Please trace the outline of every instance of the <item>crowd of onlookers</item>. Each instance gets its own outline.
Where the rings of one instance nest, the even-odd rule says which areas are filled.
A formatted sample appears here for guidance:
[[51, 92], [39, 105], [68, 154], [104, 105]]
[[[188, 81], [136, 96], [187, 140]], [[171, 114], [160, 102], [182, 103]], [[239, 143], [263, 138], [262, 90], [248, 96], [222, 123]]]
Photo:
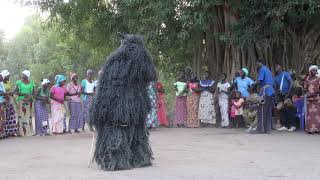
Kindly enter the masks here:
[[[266, 65], [260, 60], [256, 61], [257, 70], [257, 77], [250, 77], [249, 69], [243, 68], [236, 72], [231, 82], [227, 80], [227, 74], [221, 73], [216, 80], [211, 79], [211, 72], [205, 71], [200, 81], [188, 66], [179, 76], [174, 84], [176, 98], [175, 103], [174, 117], [172, 121], [169, 120], [165, 103], [165, 88], [161, 82], [151, 82], [147, 88], [152, 109], [146, 118], [146, 126], [151, 129], [161, 126], [189, 127], [189, 128], [221, 126], [223, 128], [247, 128], [247, 132], [254, 133], [268, 133], [279, 124], [278, 131], [293, 131], [300, 129], [312, 134], [320, 132], [320, 74], [317, 65], [310, 65], [306, 75], [299, 76], [293, 71], [286, 71], [280, 64], [276, 65], [274, 74]], [[47, 79], [43, 79], [37, 88], [31, 77], [31, 72], [27, 70], [23, 71], [21, 79], [12, 84], [10, 80], [10, 73], [7, 69], [0, 72], [0, 137], [36, 135], [42, 136], [56, 134], [85, 132], [85, 126], [89, 121], [89, 110], [98, 86], [98, 80], [93, 81], [94, 70], [88, 70], [86, 78], [79, 83], [77, 73], [70, 73], [69, 83], [64, 75], [56, 75], [53, 84]]]
[[[13, 83], [10, 80], [10, 72], [7, 70], [3, 70], [0, 74], [0, 136], [1, 138], [13, 136], [22, 136], [37, 135], [42, 136], [55, 134], [72, 133], [78, 133], [85, 130], [85, 125], [89, 120], [89, 109], [95, 93], [98, 82], [93, 80], [94, 70], [88, 70], [86, 78], [79, 83], [78, 80], [78, 75], [75, 73], [70, 73], [69, 83], [64, 75], [56, 75], [52, 84], [49, 79], [43, 79], [38, 87], [32, 79], [30, 71], [26, 70], [22, 72], [21, 79]], [[69, 118], [67, 118], [67, 114], [69, 114]]]
[[[319, 98], [320, 87], [319, 68], [315, 65], [309, 65], [307, 74], [298, 76], [296, 72], [292, 71], [287, 71], [278, 63], [273, 74], [261, 59], [256, 62], [257, 70], [257, 77], [251, 77], [247, 68], [243, 68], [236, 73], [232, 81], [227, 82], [227, 75], [223, 73], [219, 76], [217, 80], [210, 79], [211, 76], [209, 71], [204, 72], [202, 79], [199, 81], [195, 74], [187, 67], [178, 78], [174, 85], [176, 92], [175, 116], [172, 124], [173, 126], [194, 128], [199, 127], [221, 126], [223, 128], [246, 128], [249, 133], [270, 133], [271, 129], [276, 129], [280, 131], [294, 131], [300, 129], [312, 134], [320, 132], [320, 96]], [[158, 82], [156, 86], [158, 90], [158, 112], [163, 113], [163, 88], [162, 84]], [[165, 116], [159, 116], [150, 122], [149, 127], [156, 127], [158, 123], [167, 126], [169, 123]]]

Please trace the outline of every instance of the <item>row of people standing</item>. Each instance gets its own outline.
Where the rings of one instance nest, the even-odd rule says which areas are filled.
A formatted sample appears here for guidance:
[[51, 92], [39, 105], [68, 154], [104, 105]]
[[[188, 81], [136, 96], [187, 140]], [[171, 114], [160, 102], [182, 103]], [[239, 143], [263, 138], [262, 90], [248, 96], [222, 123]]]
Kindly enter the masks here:
[[[205, 72], [202, 80], [198, 82], [194, 74], [188, 79], [183, 72], [175, 84], [176, 92], [176, 101], [174, 125], [192, 127], [199, 127], [200, 124], [216, 124], [217, 115], [221, 112], [221, 127], [228, 127], [231, 121], [231, 127], [238, 126], [244, 126], [244, 114], [246, 119], [252, 119], [248, 125], [252, 125], [248, 130], [252, 133], [269, 133], [274, 125], [272, 121], [274, 109], [277, 107], [280, 117], [280, 123], [281, 127], [277, 130], [282, 130], [295, 131], [297, 124], [308, 133], [320, 133], [320, 109], [320, 85], [319, 70], [317, 66], [311, 65], [308, 73], [304, 78], [302, 82], [292, 81], [292, 74], [284, 71], [281, 65], [276, 65], [275, 77], [268, 67], [264, 64], [262, 60], [257, 60], [256, 64], [257, 70], [257, 77], [255, 82], [249, 76], [249, 71], [243, 67], [231, 84], [225, 81], [226, 75], [222, 74], [218, 83], [209, 79], [209, 73]], [[283, 108], [278, 108], [281, 103], [283, 104]], [[232, 89], [236, 89], [233, 97]], [[237, 126], [235, 122], [239, 123]]]
[[[230, 83], [226, 81], [226, 74], [220, 74], [220, 80], [216, 82], [210, 78], [210, 74], [207, 70], [203, 75], [203, 79], [200, 81], [198, 81], [196, 76], [193, 72], [188, 80], [183, 72], [174, 85], [176, 90], [176, 97], [175, 116], [173, 124], [179, 127], [183, 127], [183, 126], [195, 128], [199, 127], [201, 123], [205, 126], [214, 126], [217, 122], [216, 107], [217, 105], [221, 115], [221, 127], [229, 127], [229, 117], [228, 113], [229, 105], [229, 99], [228, 92], [230, 87], [231, 87]], [[216, 104], [216, 98], [219, 101]]]
[[[92, 102], [94, 93], [97, 86], [97, 81], [93, 81], [93, 70], [87, 70], [87, 77], [81, 83], [78, 83], [78, 75], [74, 73], [69, 74], [71, 82], [67, 84], [67, 78], [62, 75], [57, 75], [55, 78], [55, 83], [51, 88], [51, 82], [47, 79], [43, 79], [40, 86], [37, 88], [35, 83], [31, 78], [31, 72], [27, 70], [23, 71], [21, 78], [13, 85], [10, 80], [10, 75], [9, 71], [5, 70], [0, 73], [0, 91], [1, 121], [0, 131], [2, 132], [2, 136], [15, 136], [38, 135], [60, 134], [68, 132], [80, 132], [80, 130], [84, 130], [85, 125], [89, 120], [89, 108]], [[67, 121], [67, 109], [70, 115], [69, 121]], [[34, 120], [35, 124], [33, 124], [33, 108], [34, 110]]]
[[[185, 73], [182, 73], [175, 84], [176, 92], [176, 100], [174, 126], [199, 127], [201, 123], [205, 126], [218, 124], [217, 119], [220, 119], [220, 126], [224, 128], [231, 127], [246, 127], [242, 116], [246, 98], [250, 96], [249, 89], [254, 85], [259, 87], [259, 95], [265, 99], [266, 104], [263, 105], [264, 108], [259, 108], [257, 114], [259, 121], [257, 122], [258, 126], [255, 130], [262, 132], [269, 132], [271, 127], [268, 126], [269, 121], [271, 125], [273, 94], [274, 94], [273, 85], [272, 73], [261, 61], [257, 61], [258, 74], [256, 83], [249, 76], [249, 71], [243, 67], [231, 84], [227, 80], [227, 75], [223, 73], [219, 76], [219, 80], [216, 82], [209, 78], [211, 74], [207, 71], [205, 72], [201, 81], [198, 81], [194, 75], [187, 79]], [[235, 96], [232, 96], [233, 89], [235, 89]]]

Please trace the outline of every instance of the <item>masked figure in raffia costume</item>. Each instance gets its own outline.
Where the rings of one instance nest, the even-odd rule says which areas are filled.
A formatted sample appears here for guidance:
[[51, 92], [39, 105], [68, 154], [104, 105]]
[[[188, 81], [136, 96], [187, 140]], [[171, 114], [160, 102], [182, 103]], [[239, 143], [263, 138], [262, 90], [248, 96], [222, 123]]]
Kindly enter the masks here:
[[145, 121], [148, 113], [151, 109], [150, 101], [147, 90], [148, 84], [152, 81], [156, 81], [156, 71], [152, 59], [147, 50], [144, 46], [142, 37], [137, 35], [121, 35], [122, 38], [120, 47], [107, 58], [107, 61], [103, 68], [103, 72], [100, 78], [96, 96], [90, 111], [91, 126], [95, 128], [97, 134], [96, 145], [93, 158], [102, 169], [110, 171], [118, 170], [122, 170], [140, 167], [150, 166], [152, 163], [152, 151], [149, 142], [149, 136]]

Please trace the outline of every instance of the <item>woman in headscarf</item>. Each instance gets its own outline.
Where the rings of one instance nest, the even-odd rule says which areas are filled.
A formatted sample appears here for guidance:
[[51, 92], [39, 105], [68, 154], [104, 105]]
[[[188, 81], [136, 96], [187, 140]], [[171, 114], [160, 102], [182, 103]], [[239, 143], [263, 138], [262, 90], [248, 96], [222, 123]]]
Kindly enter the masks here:
[[187, 119], [186, 126], [190, 128], [195, 128], [199, 127], [198, 111], [199, 109], [199, 81], [198, 81], [196, 76], [195, 73], [192, 73], [190, 78], [187, 84], [187, 87], [189, 92], [187, 98], [187, 110], [188, 114]]
[[70, 79], [73, 81], [66, 86], [68, 99], [69, 109], [70, 114], [69, 125], [69, 131], [70, 133], [73, 129], [75, 133], [79, 133], [80, 132], [79, 129], [82, 129], [83, 125], [83, 119], [82, 104], [80, 96], [81, 94], [81, 86], [78, 82], [78, 75], [75, 73], [71, 73], [70, 75]]
[[240, 76], [238, 77], [234, 80], [234, 84], [236, 85], [237, 89], [237, 91], [241, 93], [241, 97], [246, 98], [249, 96], [249, 92], [248, 91], [250, 87], [251, 86], [255, 83], [254, 82], [249, 76], [248, 78], [249, 72], [246, 68], [242, 68], [240, 72]]
[[216, 115], [215, 106], [214, 95], [213, 93], [215, 92], [214, 85], [215, 81], [210, 79], [210, 73], [207, 71], [205, 71], [203, 75], [203, 79], [200, 82], [200, 91], [201, 93], [199, 103], [199, 107], [198, 118], [202, 124], [207, 125], [209, 124], [212, 125], [216, 124]]
[[49, 122], [50, 129], [53, 134], [62, 134], [64, 130], [64, 122], [66, 110], [65, 109], [64, 103], [66, 94], [67, 94], [67, 91], [64, 86], [66, 81], [66, 77], [62, 75], [61, 75], [56, 78], [56, 82], [54, 86], [51, 88], [51, 92], [50, 96], [51, 100], [51, 111], [52, 115], [51, 122]]
[[93, 96], [95, 92], [95, 84], [97, 83], [94, 83], [93, 78], [94, 73], [93, 70], [89, 69], [87, 71], [87, 75], [86, 79], [82, 80], [81, 86], [82, 90], [82, 95], [83, 109], [83, 116], [84, 120], [83, 127], [82, 126], [84, 132], [86, 122], [87, 123], [89, 123], [89, 110], [91, 106], [93, 100]]
[[[66, 111], [66, 112], [64, 116], [64, 123], [63, 121], [64, 125], [63, 133], [67, 133], [67, 127], [68, 129], [66, 119], [68, 107], [68, 105], [66, 101], [64, 103], [64, 108]], [[56, 75], [55, 78], [55, 83], [57, 81], [60, 76], [64, 76], [62, 75]], [[64, 83], [63, 87], [65, 88], [66, 83], [65, 85]]]
[[[23, 134], [22, 135], [24, 136], [29, 135], [27, 134], [33, 135], [32, 114], [32, 108], [33, 96], [35, 88], [35, 83], [31, 80], [30, 79], [31, 75], [30, 71], [26, 70], [25, 69], [22, 73], [22, 79], [17, 81], [16, 83], [16, 87], [14, 92], [17, 94], [17, 102], [18, 106], [17, 108], [18, 112], [19, 130], [20, 132], [22, 129]], [[21, 132], [19, 133], [21, 136]]]
[[35, 135], [41, 135], [39, 136], [49, 135], [49, 118], [48, 113], [49, 115], [48, 106], [49, 102], [50, 104], [49, 97], [49, 91], [50, 81], [47, 79], [43, 79], [41, 82], [41, 87], [39, 87], [35, 93]]
[[14, 86], [10, 80], [10, 74], [8, 70], [3, 70], [1, 73], [3, 77], [3, 81], [7, 95], [5, 101], [5, 107], [4, 105], [5, 111], [5, 131], [7, 136], [17, 136], [19, 131], [18, 130], [18, 122], [16, 116], [16, 111], [15, 109], [16, 103], [14, 98], [13, 95]]
[[320, 79], [317, 75], [318, 67], [315, 65], [311, 65], [309, 68], [309, 74], [308, 78], [306, 78], [304, 85], [304, 87], [307, 93], [306, 92], [307, 102], [307, 112], [306, 131], [309, 133], [319, 133], [320, 131], [320, 120], [319, 122], [320, 116], [320, 96], [319, 98], [320, 90]]

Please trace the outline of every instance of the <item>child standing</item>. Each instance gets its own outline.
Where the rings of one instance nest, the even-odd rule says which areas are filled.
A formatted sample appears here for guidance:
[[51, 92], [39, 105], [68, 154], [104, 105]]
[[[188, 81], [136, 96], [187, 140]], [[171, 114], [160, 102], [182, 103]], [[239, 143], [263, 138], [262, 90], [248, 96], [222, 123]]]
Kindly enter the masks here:
[[230, 114], [232, 126], [234, 128], [243, 128], [245, 126], [243, 118], [243, 110], [244, 100], [245, 99], [241, 98], [241, 94], [238, 92], [236, 92], [235, 95], [234, 99], [232, 99], [231, 109]]
[[229, 126], [229, 115], [228, 111], [229, 107], [229, 99], [228, 92], [229, 94], [230, 82], [229, 84], [226, 80], [226, 76], [227, 77], [225, 73], [222, 73], [220, 77], [220, 81], [217, 86], [219, 94], [219, 104], [221, 115], [221, 127], [225, 128]]

